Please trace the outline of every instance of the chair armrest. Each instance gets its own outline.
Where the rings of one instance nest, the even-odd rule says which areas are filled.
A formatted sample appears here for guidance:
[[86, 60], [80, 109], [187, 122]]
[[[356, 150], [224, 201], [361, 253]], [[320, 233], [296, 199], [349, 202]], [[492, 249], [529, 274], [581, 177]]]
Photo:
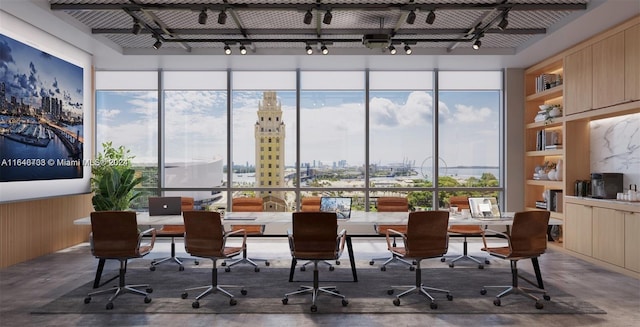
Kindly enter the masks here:
[[289, 245], [289, 247], [292, 258], [295, 258], [295, 254], [294, 237], [291, 231], [291, 230], [288, 229], [287, 232], [287, 237]]
[[346, 229], [342, 229], [337, 235], [336, 240], [337, 251], [337, 255], [336, 258], [339, 258], [341, 255], [344, 249], [344, 245], [346, 240], [346, 234], [347, 236]]
[[138, 238], [138, 247], [140, 247], [142, 240], [145, 235], [151, 235], [151, 240], [149, 245], [152, 249], [155, 243], [156, 235], [157, 232], [155, 228], [150, 228], [146, 230], [139, 233]]
[[401, 232], [398, 231], [393, 229], [387, 229], [386, 232], [386, 240], [388, 247], [389, 251], [392, 247], [393, 242], [392, 244], [391, 238], [394, 237], [399, 236], [403, 238], [403, 241], [406, 245], [406, 235]]
[[246, 241], [247, 235], [246, 230], [242, 229], [238, 229], [236, 230], [228, 232], [225, 232], [223, 236], [223, 244], [226, 244], [226, 241], [229, 236], [232, 236], [238, 234], [243, 234], [242, 245], [243, 250], [246, 246]]
[[481, 234], [483, 242], [484, 248], [488, 248], [488, 246], [486, 240], [486, 234], [488, 233], [494, 235], [500, 235], [507, 239], [509, 244], [509, 247], [511, 247], [510, 237], [508, 234], [489, 229], [484, 229], [483, 233]]

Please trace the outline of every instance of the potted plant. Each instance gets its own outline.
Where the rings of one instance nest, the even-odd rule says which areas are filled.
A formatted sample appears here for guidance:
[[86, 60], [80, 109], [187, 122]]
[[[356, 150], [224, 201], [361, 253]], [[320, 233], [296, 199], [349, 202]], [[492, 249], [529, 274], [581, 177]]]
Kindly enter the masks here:
[[141, 192], [135, 190], [135, 187], [143, 182], [143, 177], [136, 177], [135, 171], [131, 166], [131, 160], [135, 157], [129, 154], [131, 152], [122, 146], [114, 148], [111, 142], [102, 143], [103, 147], [103, 152], [98, 154], [95, 162], [92, 168], [93, 177], [91, 179], [92, 190], [94, 194], [92, 198], [93, 207], [95, 211], [118, 210], [125, 210], [129, 209], [131, 201], [140, 196]]

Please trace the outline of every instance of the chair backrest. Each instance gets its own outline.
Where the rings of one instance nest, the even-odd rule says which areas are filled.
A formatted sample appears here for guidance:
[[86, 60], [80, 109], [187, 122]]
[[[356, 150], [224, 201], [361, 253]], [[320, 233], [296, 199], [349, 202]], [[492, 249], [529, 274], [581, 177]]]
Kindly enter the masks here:
[[183, 212], [186, 211], [194, 210], [194, 198], [192, 197], [181, 197], [181, 209]]
[[301, 199], [301, 209], [299, 209], [303, 212], [319, 212], [320, 210], [321, 197], [315, 196], [309, 196]]
[[468, 196], [453, 196], [449, 198], [449, 205], [452, 207], [458, 207], [459, 210], [466, 209], [470, 209], [469, 201], [468, 200]]
[[239, 198], [232, 198], [232, 205], [231, 212], [262, 212], [264, 209], [263, 203], [263, 199], [254, 197], [251, 198], [247, 197], [243, 197]]
[[336, 213], [324, 212], [294, 212], [292, 215], [292, 226], [293, 234], [294, 254], [297, 258], [306, 259], [330, 259], [335, 258], [338, 251], [338, 247], [336, 242], [338, 225]]
[[550, 215], [550, 211], [527, 211], [515, 213], [510, 235], [510, 243], [512, 251], [509, 257], [528, 257], [537, 256], [545, 252], [547, 247], [547, 231]]
[[185, 234], [184, 240], [185, 244], [185, 250], [192, 255], [207, 257], [224, 257], [223, 249], [224, 245], [223, 235], [224, 231], [219, 213], [214, 211], [185, 211], [183, 215]]
[[132, 211], [102, 211], [98, 212], [90, 212], [92, 233], [91, 238], [91, 246], [93, 255], [99, 258], [133, 258], [139, 256], [139, 233], [137, 225], [136, 213]]
[[408, 201], [405, 197], [381, 197], [377, 199], [377, 212], [406, 212], [409, 210]]
[[416, 258], [429, 258], [443, 255], [447, 252], [448, 246], [448, 229], [449, 213], [446, 211], [421, 211], [409, 213], [407, 228], [405, 249], [407, 257]]

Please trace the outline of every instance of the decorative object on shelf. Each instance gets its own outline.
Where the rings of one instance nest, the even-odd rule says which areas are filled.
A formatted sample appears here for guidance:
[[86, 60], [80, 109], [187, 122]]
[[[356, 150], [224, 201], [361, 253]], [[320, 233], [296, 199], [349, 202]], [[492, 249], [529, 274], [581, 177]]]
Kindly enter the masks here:
[[544, 121], [546, 125], [552, 123], [554, 118], [562, 116], [562, 107], [558, 104], [544, 104], [539, 106], [540, 110], [534, 119], [535, 122]]
[[562, 159], [559, 159], [556, 164], [556, 180], [561, 181], [563, 180], [563, 170]]

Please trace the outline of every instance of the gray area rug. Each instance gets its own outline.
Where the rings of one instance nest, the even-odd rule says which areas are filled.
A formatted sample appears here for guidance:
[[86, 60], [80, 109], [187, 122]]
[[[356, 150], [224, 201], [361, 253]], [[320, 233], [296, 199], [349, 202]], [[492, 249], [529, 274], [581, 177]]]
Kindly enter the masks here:
[[[423, 268], [423, 281], [425, 285], [450, 290], [454, 300], [448, 301], [445, 294], [432, 292], [438, 304], [437, 310], [430, 309], [428, 298], [416, 293], [402, 297], [400, 307], [393, 304], [394, 296], [387, 293], [391, 285], [414, 285], [416, 273], [404, 267], [390, 267], [385, 271], [359, 263], [358, 282], [352, 282], [351, 270], [345, 261], [333, 271], [329, 271], [326, 266], [320, 268], [320, 286], [336, 285], [340, 293], [346, 295], [349, 302], [348, 306], [343, 307], [340, 299], [323, 294], [317, 299], [318, 313], [406, 313], [491, 314], [602, 314], [606, 312], [561, 290], [557, 286], [546, 283], [545, 287], [551, 297], [550, 301], [543, 301], [545, 307], [541, 310], [534, 308], [534, 301], [520, 295], [511, 295], [503, 299], [500, 307], [494, 306], [493, 299], [500, 289], [488, 289], [487, 295], [480, 295], [482, 285], [508, 285], [511, 279], [510, 270], [503, 268], [486, 268], [482, 270], [470, 267], [442, 268]], [[284, 294], [298, 289], [299, 285], [311, 285], [313, 273], [311, 265], [303, 272], [296, 268], [294, 282], [288, 282], [289, 270], [281, 265], [262, 266], [261, 271], [256, 273], [247, 265], [235, 266], [231, 272], [224, 272], [224, 268], [218, 268], [219, 284], [243, 284], [249, 294], [242, 296], [239, 289], [229, 289], [238, 301], [237, 305], [230, 307], [228, 298], [220, 294], [212, 294], [200, 300], [200, 309], [191, 308], [193, 300], [201, 290], [190, 292], [187, 299], [180, 298], [184, 289], [209, 284], [211, 280], [211, 263], [204, 259], [200, 266], [187, 265], [184, 271], [178, 271], [175, 265], [160, 265], [155, 272], [150, 271], [143, 260], [130, 263], [126, 278], [129, 284], [149, 283], [153, 289], [152, 302], [145, 304], [141, 295], [123, 294], [115, 300], [113, 310], [105, 310], [109, 295], [95, 295], [89, 304], [83, 303], [87, 293], [93, 291], [93, 281], [84, 281], [76, 289], [31, 312], [40, 314], [53, 313], [260, 313], [310, 313], [311, 294], [289, 297], [288, 305], [283, 305], [282, 300]], [[118, 272], [106, 269], [103, 276], [111, 277]], [[104, 289], [117, 284], [115, 280], [100, 288]], [[396, 290], [395, 295], [402, 291]]]

